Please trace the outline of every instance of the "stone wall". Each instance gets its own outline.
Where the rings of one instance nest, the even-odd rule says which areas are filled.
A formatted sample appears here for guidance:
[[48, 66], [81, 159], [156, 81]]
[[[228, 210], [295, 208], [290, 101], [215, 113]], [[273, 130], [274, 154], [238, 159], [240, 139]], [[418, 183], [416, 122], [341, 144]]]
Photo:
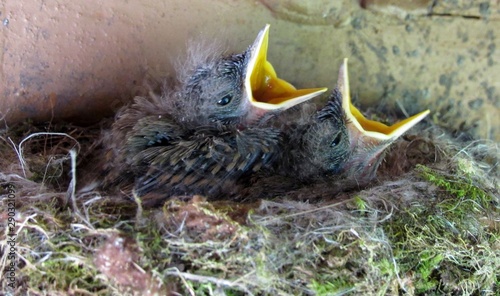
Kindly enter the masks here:
[[172, 65], [184, 54], [188, 39], [217, 38], [232, 51], [242, 51], [253, 41], [258, 31], [267, 23], [271, 24], [269, 58], [281, 77], [301, 87], [334, 86], [338, 68], [344, 57], [348, 57], [352, 93], [362, 108], [373, 106], [378, 110], [412, 114], [428, 108], [432, 111], [431, 120], [452, 129], [466, 130], [481, 138], [500, 140], [500, 56], [496, 46], [500, 21], [500, 1], [437, 0], [399, 1], [394, 0], [328, 1], [271, 0], [249, 1], [218, 0], [209, 2], [201, 0], [111, 1], [23, 1], [5, 0], [0, 5], [0, 60], [0, 118], [4, 117], [8, 123], [25, 119], [75, 118], [79, 120], [95, 120], [130, 99], [142, 84], [146, 74], [155, 77], [176, 75]]

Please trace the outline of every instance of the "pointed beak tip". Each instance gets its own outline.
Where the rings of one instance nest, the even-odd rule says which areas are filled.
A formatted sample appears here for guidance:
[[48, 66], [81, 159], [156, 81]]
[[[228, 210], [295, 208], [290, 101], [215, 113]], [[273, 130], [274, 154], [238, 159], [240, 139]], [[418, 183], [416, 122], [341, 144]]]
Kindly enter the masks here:
[[264, 46], [266, 53], [267, 51], [267, 44], [269, 37], [270, 26], [271, 25], [267, 24], [266, 25], [259, 33], [255, 41], [254, 42], [254, 49], [259, 53], [261, 52], [261, 48], [263, 48]]
[[408, 129], [412, 127], [420, 122], [431, 113], [429, 109], [426, 110], [421, 112], [406, 119], [408, 122], [402, 126], [406, 125], [410, 125], [410, 127]]
[[321, 94], [327, 91], [329, 89], [326, 87], [322, 87], [324, 88], [319, 88], [318, 92], [317, 90], [318, 94]]
[[430, 114], [430, 110], [428, 109], [401, 121], [404, 123], [395, 123], [396, 127], [392, 126], [390, 127], [394, 129], [387, 135], [393, 140], [399, 137], [416, 125], [420, 122], [426, 117]]

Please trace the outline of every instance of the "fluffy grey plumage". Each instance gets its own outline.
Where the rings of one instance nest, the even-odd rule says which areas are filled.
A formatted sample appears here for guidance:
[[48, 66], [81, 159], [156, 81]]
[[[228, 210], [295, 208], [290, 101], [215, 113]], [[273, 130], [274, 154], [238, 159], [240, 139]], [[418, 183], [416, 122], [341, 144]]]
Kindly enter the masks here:
[[[342, 95], [338, 89], [334, 89], [326, 105], [318, 111], [311, 114], [307, 113], [301, 113], [299, 120], [290, 118], [290, 114], [286, 116], [287, 120], [289, 126], [282, 129], [286, 130], [286, 143], [280, 167], [281, 174], [291, 176], [302, 181], [307, 181], [339, 174], [350, 156], [349, 138], [346, 127], [347, 121], [342, 108]], [[296, 123], [289, 124], [295, 121]]]
[[225, 124], [240, 124], [245, 120], [249, 110], [245, 96], [244, 86], [245, 72], [251, 51], [247, 50], [245, 53], [230, 55], [226, 57], [213, 58], [209, 57], [194, 70], [184, 81], [180, 81], [181, 88], [173, 94], [174, 98], [163, 98], [172, 105], [169, 108], [176, 118], [184, 124], [191, 127], [207, 125], [217, 122]]
[[[348, 120], [342, 107], [342, 93], [336, 87], [332, 92], [326, 104], [319, 111], [314, 104], [302, 105], [302, 108], [296, 108], [294, 113], [283, 114], [272, 121], [282, 130], [284, 139], [283, 153], [279, 155], [280, 160], [276, 162], [272, 169], [265, 170], [254, 176], [252, 184], [243, 190], [242, 199], [252, 200], [260, 198], [272, 198], [278, 196], [287, 196], [294, 199], [303, 199], [302, 195], [307, 196], [307, 199], [315, 199], [314, 192], [318, 192], [318, 188], [322, 188], [321, 192], [337, 193], [344, 189], [352, 188], [347, 186], [351, 182], [346, 182], [344, 173], [346, 164], [351, 160], [350, 140], [347, 128]], [[312, 188], [316, 188], [313, 193]]]
[[383, 141], [375, 142], [368, 138], [364, 137], [356, 138], [351, 132], [349, 135], [351, 143], [349, 149], [351, 151], [350, 156], [344, 164], [341, 170], [343, 179], [352, 180], [353, 183], [359, 186], [365, 186], [375, 178], [379, 166], [383, 159], [387, 149], [394, 140], [388, 141]]
[[138, 97], [132, 105], [124, 108], [118, 114], [107, 143], [108, 147], [105, 186], [109, 187], [114, 186], [129, 188], [132, 183], [136, 193], [141, 197], [145, 206], [156, 206], [171, 195], [202, 194], [210, 198], [219, 198], [233, 195], [240, 184], [245, 182], [242, 177], [247, 176], [272, 163], [281, 151], [281, 133], [278, 128], [265, 126], [265, 121], [281, 110], [288, 108], [296, 103], [288, 103], [288, 98], [301, 102], [325, 90], [308, 90], [295, 93], [295, 88], [283, 81], [272, 77], [276, 73], [257, 72], [264, 79], [276, 79], [276, 85], [292, 90], [285, 93], [286, 100], [281, 99], [279, 107], [273, 103], [261, 102], [254, 104], [254, 86], [252, 80], [258, 86], [262, 84], [260, 80], [249, 78], [257, 64], [267, 63], [261, 49], [264, 41], [267, 49], [267, 27], [259, 35], [255, 43], [244, 53], [225, 56], [216, 56], [208, 55], [205, 59], [195, 55], [189, 62], [197, 61], [198, 65], [184, 65], [188, 72], [182, 71], [176, 87], [172, 89], [165, 89], [161, 96], [152, 95], [148, 98]]

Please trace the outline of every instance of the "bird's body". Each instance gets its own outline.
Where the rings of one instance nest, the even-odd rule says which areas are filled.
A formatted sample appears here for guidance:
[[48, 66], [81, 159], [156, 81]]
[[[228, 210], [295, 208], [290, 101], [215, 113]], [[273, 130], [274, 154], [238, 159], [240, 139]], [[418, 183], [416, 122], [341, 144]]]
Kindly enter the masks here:
[[323, 107], [318, 109], [315, 104], [305, 104], [286, 114], [276, 117], [272, 122], [282, 131], [283, 139], [283, 148], [278, 161], [269, 169], [264, 170], [255, 175], [252, 184], [244, 189], [242, 195], [245, 200], [254, 200], [260, 198], [272, 198], [280, 196], [295, 199], [315, 199], [327, 192], [333, 195], [347, 188], [343, 175], [344, 166], [349, 161], [351, 156], [350, 141], [347, 128], [348, 121], [342, 108], [342, 94], [337, 88], [332, 91], [327, 102]]
[[[201, 194], [211, 198], [218, 198], [229, 197], [236, 193], [244, 176], [266, 167], [275, 160], [281, 149], [281, 132], [275, 128], [263, 127], [251, 127], [241, 130], [232, 126], [222, 125], [200, 126], [196, 128], [189, 128], [184, 125], [168, 114], [158, 115], [153, 114], [145, 115], [142, 109], [141, 116], [132, 127], [124, 127], [128, 132], [125, 137], [125, 142], [113, 163], [118, 163], [120, 168], [125, 169], [110, 177], [115, 181], [127, 183], [133, 180], [136, 193], [140, 196], [145, 206], [157, 206], [166, 196], [192, 194]], [[146, 98], [140, 98], [128, 111], [134, 110], [145, 103]], [[117, 121], [115, 128], [120, 130], [122, 121]], [[130, 115], [136, 112], [129, 112], [125, 115]]]

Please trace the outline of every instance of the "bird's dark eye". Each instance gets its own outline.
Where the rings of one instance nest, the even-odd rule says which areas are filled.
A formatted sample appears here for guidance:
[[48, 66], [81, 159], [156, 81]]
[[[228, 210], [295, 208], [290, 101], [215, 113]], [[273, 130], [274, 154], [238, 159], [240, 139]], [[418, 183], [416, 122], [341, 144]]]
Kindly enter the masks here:
[[230, 103], [232, 99], [232, 95], [228, 94], [223, 97], [223, 98], [218, 101], [217, 102], [218, 105], [223, 106], [224, 106]]
[[340, 143], [342, 136], [341, 138], [341, 133], [338, 133], [334, 139], [331, 143], [330, 145], [331, 147], [335, 147], [338, 146], [339, 142]]

